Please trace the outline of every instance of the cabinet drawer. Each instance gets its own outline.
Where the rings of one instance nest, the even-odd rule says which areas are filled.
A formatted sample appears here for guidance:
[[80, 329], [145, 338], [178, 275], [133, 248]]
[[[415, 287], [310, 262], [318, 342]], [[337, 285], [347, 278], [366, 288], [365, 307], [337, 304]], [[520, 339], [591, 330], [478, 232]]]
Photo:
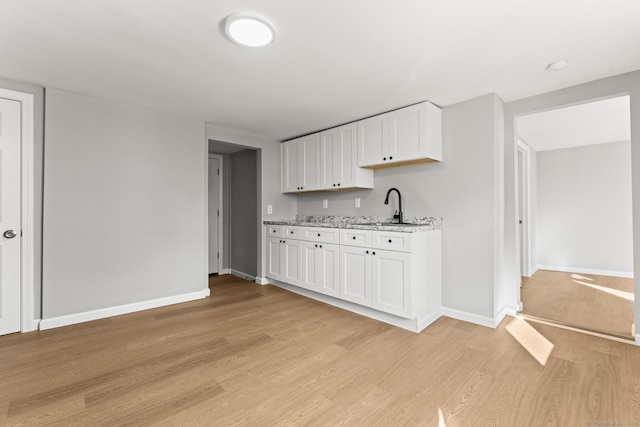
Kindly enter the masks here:
[[279, 225], [268, 225], [267, 228], [267, 236], [270, 237], [283, 237], [284, 235], [284, 227]]
[[310, 241], [328, 243], [339, 243], [339, 229], [335, 228], [306, 227], [302, 231], [302, 239]]
[[345, 229], [340, 229], [340, 244], [343, 245], [354, 246], [367, 247], [371, 247], [371, 242], [372, 230]]
[[411, 242], [412, 234], [410, 233], [377, 231], [372, 231], [372, 247], [378, 249], [383, 249], [407, 252], [411, 251]]
[[298, 226], [285, 226], [284, 228], [284, 232], [283, 237], [299, 240], [301, 238], [302, 232], [302, 228]]

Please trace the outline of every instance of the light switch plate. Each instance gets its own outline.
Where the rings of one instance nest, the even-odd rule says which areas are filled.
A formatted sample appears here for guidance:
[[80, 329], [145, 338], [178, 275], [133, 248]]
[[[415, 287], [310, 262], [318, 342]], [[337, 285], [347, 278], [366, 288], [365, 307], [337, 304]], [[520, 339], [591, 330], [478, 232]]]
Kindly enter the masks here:
[[323, 208], [328, 208], [328, 199], [324, 199], [323, 202]]
[[273, 213], [273, 209], [272, 205], [267, 205], [267, 214], [271, 214]]
[[360, 208], [361, 206], [361, 199], [359, 198], [355, 198], [355, 208]]

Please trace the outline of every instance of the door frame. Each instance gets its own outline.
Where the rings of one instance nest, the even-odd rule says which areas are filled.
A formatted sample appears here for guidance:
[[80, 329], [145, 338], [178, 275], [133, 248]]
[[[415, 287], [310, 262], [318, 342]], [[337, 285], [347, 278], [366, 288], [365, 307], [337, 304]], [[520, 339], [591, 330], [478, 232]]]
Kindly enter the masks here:
[[[207, 162], [207, 168], [209, 163], [208, 160], [212, 158], [217, 159], [219, 163], [219, 177], [218, 182], [219, 186], [218, 191], [218, 205], [220, 213], [218, 217], [218, 250], [220, 255], [218, 269], [218, 275], [221, 275], [228, 271], [223, 268], [224, 250], [223, 241], [223, 218], [224, 214], [223, 203], [223, 175], [224, 177], [223, 168], [224, 167], [223, 160], [223, 155], [208, 153]], [[207, 232], [209, 232], [209, 228], [207, 226]], [[209, 193], [207, 190], [207, 196]]]
[[35, 250], [34, 232], [35, 228], [34, 215], [34, 95], [26, 93], [0, 88], [0, 97], [20, 102], [21, 124], [21, 145], [20, 149], [21, 157], [21, 281], [21, 332], [29, 332], [37, 329], [39, 321], [34, 318], [34, 293]]
[[[523, 231], [516, 233], [518, 255], [518, 259], [522, 267], [521, 276], [528, 277], [532, 275], [534, 267], [532, 264], [531, 241], [531, 159], [530, 148], [522, 141], [518, 139], [516, 143], [516, 209], [516, 214], [522, 207], [521, 216], [515, 220], [522, 220], [523, 226], [518, 229]], [[522, 156], [522, 171], [518, 159], [520, 153]]]

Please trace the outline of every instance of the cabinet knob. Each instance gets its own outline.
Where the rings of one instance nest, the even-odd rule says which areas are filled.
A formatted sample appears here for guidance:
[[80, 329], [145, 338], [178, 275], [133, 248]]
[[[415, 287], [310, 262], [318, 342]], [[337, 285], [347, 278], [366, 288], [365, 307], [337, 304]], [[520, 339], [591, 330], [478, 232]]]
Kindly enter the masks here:
[[322, 236], [320, 235], [322, 234], [318, 233], [318, 237]]
[[394, 158], [392, 157], [391, 155], [389, 158], [390, 160]]
[[374, 255], [377, 253], [373, 252], [371, 253]]
[[354, 239], [352, 240], [356, 240], [356, 236], [351, 237]]
[[366, 254], [369, 254], [369, 251], [367, 249]]
[[340, 186], [340, 183], [338, 183], [337, 186]]
[[314, 245], [317, 249], [318, 245], [317, 244]]
[[322, 245], [319, 245], [319, 248], [322, 248]]
[[294, 231], [290, 231], [290, 234], [294, 234]]
[[387, 159], [388, 158], [384, 157], [383, 160], [386, 161]]
[[391, 243], [392, 243], [392, 239], [389, 239], [388, 242]]

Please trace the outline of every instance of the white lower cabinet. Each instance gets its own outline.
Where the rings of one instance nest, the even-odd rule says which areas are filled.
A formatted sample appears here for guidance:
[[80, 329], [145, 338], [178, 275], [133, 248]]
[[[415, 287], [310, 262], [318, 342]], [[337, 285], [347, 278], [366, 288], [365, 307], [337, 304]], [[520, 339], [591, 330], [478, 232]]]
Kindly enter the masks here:
[[[267, 277], [406, 319], [420, 319], [438, 312], [441, 305], [441, 242], [440, 231], [408, 233], [390, 231], [341, 229], [304, 227], [297, 231], [286, 228], [279, 230], [271, 226], [267, 229], [271, 237], [267, 237]], [[287, 235], [300, 236], [300, 240], [290, 239]]]
[[324, 294], [337, 297], [339, 296], [339, 246], [335, 244], [329, 244], [303, 241], [302, 244], [303, 262], [302, 271], [303, 277], [302, 286], [307, 289]]
[[411, 281], [411, 253], [375, 249], [368, 247], [342, 246], [340, 250], [340, 298], [349, 301], [402, 317], [410, 317], [411, 313], [410, 289]]
[[298, 286], [302, 286], [302, 241], [285, 238], [279, 238], [269, 237], [267, 240], [267, 277], [294, 285]]

